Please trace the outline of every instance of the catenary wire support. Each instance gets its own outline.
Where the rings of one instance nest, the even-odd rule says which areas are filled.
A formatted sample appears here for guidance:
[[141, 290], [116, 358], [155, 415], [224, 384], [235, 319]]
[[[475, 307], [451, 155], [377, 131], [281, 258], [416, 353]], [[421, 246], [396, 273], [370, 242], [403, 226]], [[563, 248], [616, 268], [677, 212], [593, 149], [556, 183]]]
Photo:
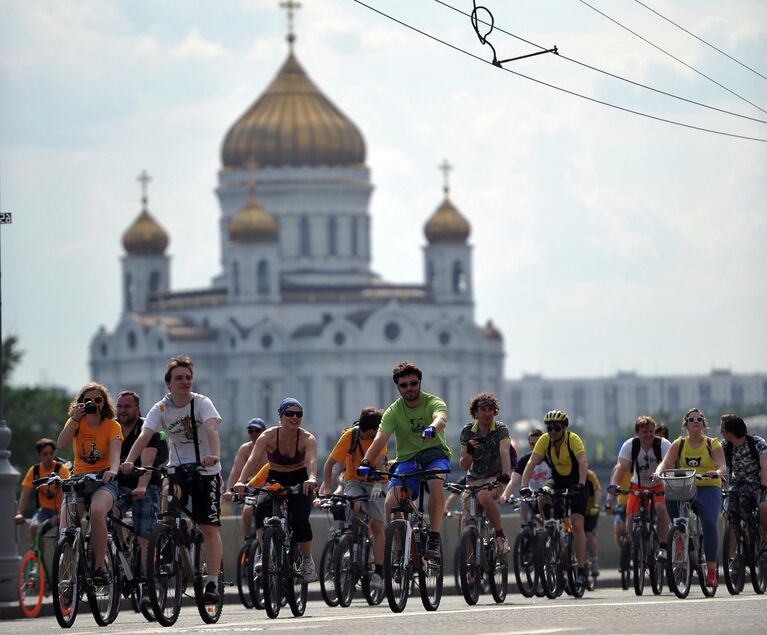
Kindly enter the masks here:
[[[499, 60], [495, 48], [488, 39], [494, 28], [494, 17], [491, 11], [485, 6], [477, 6], [476, 0], [473, 0], [473, 9], [471, 15], [471, 24], [479, 40], [482, 44], [490, 47], [493, 54], [492, 64], [497, 67], [501, 68], [503, 64], [547, 53], [559, 54], [556, 44], [553, 48], [510, 58]], [[484, 35], [480, 32], [480, 23], [489, 28]], [[478, 15], [481, 10], [487, 15], [486, 19], [479, 19]]]

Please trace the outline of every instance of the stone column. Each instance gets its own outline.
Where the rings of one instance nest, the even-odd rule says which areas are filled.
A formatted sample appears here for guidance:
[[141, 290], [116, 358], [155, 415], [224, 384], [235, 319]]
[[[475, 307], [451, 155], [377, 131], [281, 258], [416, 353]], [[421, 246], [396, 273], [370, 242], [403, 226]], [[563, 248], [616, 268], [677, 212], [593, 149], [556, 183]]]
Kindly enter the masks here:
[[15, 488], [19, 478], [19, 472], [13, 468], [9, 460], [10, 454], [9, 448], [12, 434], [3, 419], [0, 423], [0, 601], [13, 601], [17, 599], [16, 582], [21, 559], [18, 554], [18, 549], [16, 541], [16, 526], [14, 520], [16, 504], [15, 495]]

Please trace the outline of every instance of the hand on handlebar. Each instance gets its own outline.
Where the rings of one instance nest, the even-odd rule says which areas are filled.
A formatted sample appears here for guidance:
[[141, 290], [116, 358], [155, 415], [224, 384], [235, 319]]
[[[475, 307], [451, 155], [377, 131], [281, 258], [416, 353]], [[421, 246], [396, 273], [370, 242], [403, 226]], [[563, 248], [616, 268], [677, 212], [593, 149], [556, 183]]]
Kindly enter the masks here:
[[369, 460], [363, 458], [356, 471], [358, 476], [367, 476], [373, 471]]

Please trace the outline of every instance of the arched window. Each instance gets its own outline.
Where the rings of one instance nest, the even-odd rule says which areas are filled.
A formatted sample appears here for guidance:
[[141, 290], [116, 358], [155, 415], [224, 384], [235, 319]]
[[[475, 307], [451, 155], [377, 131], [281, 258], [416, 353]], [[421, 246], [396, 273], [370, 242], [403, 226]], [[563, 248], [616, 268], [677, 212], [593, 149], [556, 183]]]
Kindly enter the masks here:
[[159, 271], [152, 271], [150, 275], [149, 282], [149, 291], [152, 292], [158, 291], [160, 287], [160, 283], [161, 277]]
[[453, 265], [453, 273], [452, 277], [453, 287], [453, 293], [460, 294], [465, 293], [467, 288], [466, 274], [463, 269], [462, 263], [459, 261], [455, 261]]
[[309, 219], [306, 217], [301, 217], [299, 224], [299, 247], [301, 256], [307, 256], [311, 255], [311, 240]]
[[237, 297], [240, 293], [239, 272], [239, 264], [236, 260], [232, 262], [232, 285], [233, 295]]
[[358, 235], [359, 229], [359, 221], [358, 217], [354, 216], [351, 220], [350, 230], [351, 244], [351, 253], [355, 256], [359, 255], [359, 239]]
[[332, 256], [337, 255], [337, 235], [338, 231], [337, 220], [335, 216], [331, 216], [328, 221], [328, 254]]
[[133, 293], [134, 293], [132, 277], [130, 273], [126, 273], [124, 277], [124, 303], [126, 311], [131, 311], [133, 307]]
[[267, 260], [261, 260], [257, 266], [257, 294], [270, 294], [269, 267]]

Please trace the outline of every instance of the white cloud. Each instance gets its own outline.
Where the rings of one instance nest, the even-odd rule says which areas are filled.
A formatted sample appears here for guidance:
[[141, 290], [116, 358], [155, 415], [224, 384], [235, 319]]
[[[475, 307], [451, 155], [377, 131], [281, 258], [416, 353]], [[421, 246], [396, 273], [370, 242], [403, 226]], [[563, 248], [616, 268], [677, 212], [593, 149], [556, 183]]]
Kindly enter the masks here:
[[215, 60], [229, 56], [227, 50], [219, 43], [205, 38], [197, 28], [192, 28], [186, 35], [184, 39], [179, 45], [175, 46], [170, 49], [171, 55], [177, 58], [188, 60]]

